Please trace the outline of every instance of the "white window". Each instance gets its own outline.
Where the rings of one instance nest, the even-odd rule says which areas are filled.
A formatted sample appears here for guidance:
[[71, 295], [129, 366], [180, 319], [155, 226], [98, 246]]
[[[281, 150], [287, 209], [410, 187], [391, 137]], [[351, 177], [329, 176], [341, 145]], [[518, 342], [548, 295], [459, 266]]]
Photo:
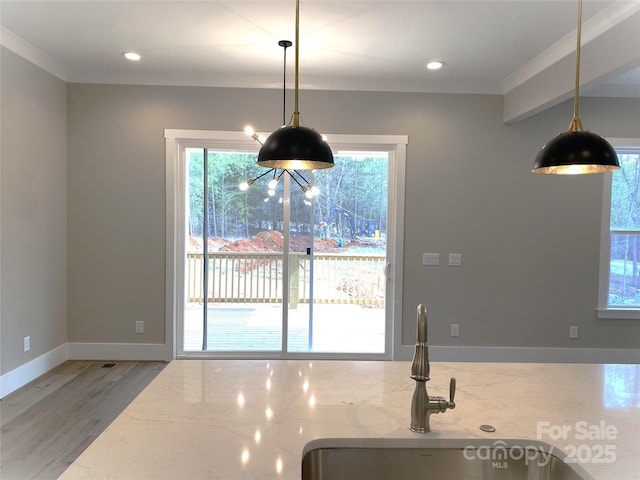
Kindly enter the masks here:
[[640, 319], [640, 139], [612, 139], [611, 142], [618, 153], [621, 169], [611, 174], [606, 174], [604, 180], [600, 269], [600, 280], [598, 310], [600, 318], [631, 318]]

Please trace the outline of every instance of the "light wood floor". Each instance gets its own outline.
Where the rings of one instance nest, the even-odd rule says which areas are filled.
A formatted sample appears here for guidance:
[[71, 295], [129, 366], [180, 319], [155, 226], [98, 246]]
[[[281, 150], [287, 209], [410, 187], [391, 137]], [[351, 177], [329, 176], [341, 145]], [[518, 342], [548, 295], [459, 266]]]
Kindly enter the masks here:
[[[140, 362], [68, 361], [0, 401], [0, 447], [1, 453], [0, 476], [1, 480], [56, 479], [160, 372], [166, 364], [162, 362]], [[107, 364], [114, 364], [108, 369]]]

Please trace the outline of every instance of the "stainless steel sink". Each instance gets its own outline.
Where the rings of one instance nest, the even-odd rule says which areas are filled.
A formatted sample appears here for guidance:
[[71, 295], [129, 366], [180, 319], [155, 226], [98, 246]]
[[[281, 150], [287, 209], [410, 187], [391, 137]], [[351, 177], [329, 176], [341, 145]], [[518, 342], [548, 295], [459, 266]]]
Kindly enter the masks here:
[[533, 440], [442, 439], [413, 438], [399, 439], [370, 438], [360, 439], [327, 439], [310, 441], [303, 450], [302, 480], [321, 480], [361, 479], [373, 480], [384, 479], [399, 480], [403, 479], [472, 480], [593, 480], [592, 476], [577, 464], [563, 461], [566, 455], [560, 450], [547, 443]]

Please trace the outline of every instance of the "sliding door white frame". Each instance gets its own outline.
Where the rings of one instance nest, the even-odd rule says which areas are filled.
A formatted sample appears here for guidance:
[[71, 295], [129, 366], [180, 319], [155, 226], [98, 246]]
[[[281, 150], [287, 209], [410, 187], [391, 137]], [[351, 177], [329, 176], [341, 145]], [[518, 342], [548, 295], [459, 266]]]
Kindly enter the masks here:
[[[165, 133], [166, 145], [166, 243], [165, 360], [176, 359], [178, 338], [182, 338], [183, 313], [182, 296], [179, 292], [184, 292], [184, 233], [180, 227], [184, 221], [184, 187], [185, 177], [183, 153], [186, 147], [200, 148], [204, 146], [214, 149], [257, 151], [258, 145], [243, 132], [166, 129]], [[262, 352], [246, 355], [242, 357], [281, 358], [392, 359], [400, 352], [401, 343], [403, 256], [404, 230], [404, 200], [407, 135], [348, 135], [332, 134], [327, 136], [334, 152], [347, 151], [385, 151], [389, 153], [387, 259], [386, 312], [385, 355], [295, 353], [279, 352], [275, 355]], [[202, 357], [208, 357], [204, 351]]]

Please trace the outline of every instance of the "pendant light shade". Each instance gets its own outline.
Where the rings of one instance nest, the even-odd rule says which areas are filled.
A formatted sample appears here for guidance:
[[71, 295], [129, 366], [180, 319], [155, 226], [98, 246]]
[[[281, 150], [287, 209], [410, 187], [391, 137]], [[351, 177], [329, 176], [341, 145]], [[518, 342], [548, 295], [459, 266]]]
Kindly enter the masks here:
[[317, 131], [307, 127], [289, 125], [282, 127], [274, 132], [266, 139], [259, 152], [257, 164], [264, 167], [271, 168], [293, 170], [309, 170], [330, 168], [334, 166], [333, 154], [328, 144]]
[[602, 137], [594, 133], [586, 131], [568, 131], [560, 134], [551, 140], [541, 149], [536, 158], [532, 171], [536, 173], [555, 174], [571, 174], [602, 173], [619, 169], [618, 157], [615, 149]]
[[574, 103], [574, 114], [568, 130], [558, 135], [541, 148], [535, 160], [532, 172], [547, 174], [584, 174], [608, 172], [619, 169], [619, 162], [615, 149], [602, 137], [594, 133], [583, 130], [581, 121], [578, 116], [579, 100], [579, 83], [581, 40], [582, 8], [582, 0], [578, 0], [578, 14]]

